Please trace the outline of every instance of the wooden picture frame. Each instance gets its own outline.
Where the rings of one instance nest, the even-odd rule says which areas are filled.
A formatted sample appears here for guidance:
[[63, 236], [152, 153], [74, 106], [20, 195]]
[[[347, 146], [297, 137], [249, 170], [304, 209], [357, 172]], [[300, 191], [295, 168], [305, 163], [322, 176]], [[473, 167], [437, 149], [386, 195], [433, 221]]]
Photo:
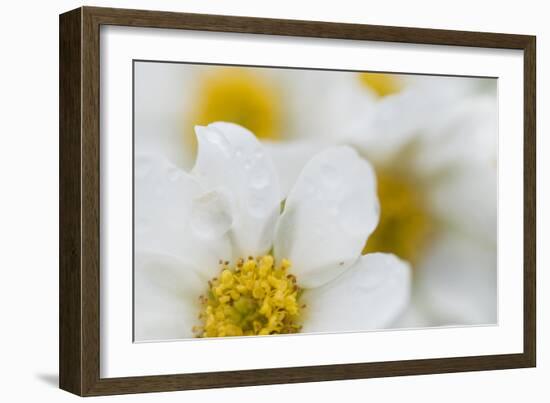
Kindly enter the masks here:
[[[535, 307], [536, 225], [535, 76], [535, 36], [320, 22], [241, 17], [87, 7], [82, 7], [60, 15], [60, 278], [60, 351], [60, 388], [81, 396], [87, 396], [270, 384], [320, 381], [532, 367], [536, 364], [536, 311]], [[100, 230], [99, 113], [100, 109], [99, 82], [100, 29], [102, 25], [141, 27], [325, 38], [522, 50], [524, 63], [524, 175], [523, 316], [523, 353], [496, 355], [282, 368], [115, 378], [100, 378], [100, 285], [99, 266]]]

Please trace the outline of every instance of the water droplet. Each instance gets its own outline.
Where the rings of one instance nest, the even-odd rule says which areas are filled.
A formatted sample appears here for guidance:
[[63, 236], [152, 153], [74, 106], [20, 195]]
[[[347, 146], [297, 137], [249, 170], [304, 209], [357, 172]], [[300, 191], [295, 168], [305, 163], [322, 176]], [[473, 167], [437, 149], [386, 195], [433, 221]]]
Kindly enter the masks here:
[[270, 182], [269, 173], [266, 167], [257, 165], [252, 172], [250, 178], [249, 186], [253, 189], [263, 189], [268, 186]]
[[191, 217], [191, 228], [199, 237], [212, 239], [219, 237], [226, 233], [230, 228], [232, 224], [232, 218], [228, 201], [220, 192], [212, 191], [201, 196], [193, 201]]
[[225, 156], [231, 156], [231, 146], [230, 144], [223, 134], [218, 131], [218, 130], [213, 128], [209, 128], [209, 132], [206, 138], [209, 143], [216, 146]]

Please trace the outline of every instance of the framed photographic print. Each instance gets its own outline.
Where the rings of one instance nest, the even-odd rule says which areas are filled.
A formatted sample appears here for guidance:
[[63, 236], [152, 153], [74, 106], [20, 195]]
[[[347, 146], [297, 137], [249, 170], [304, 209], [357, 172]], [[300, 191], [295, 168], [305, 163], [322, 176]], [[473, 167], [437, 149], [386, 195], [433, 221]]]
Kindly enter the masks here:
[[60, 15], [60, 388], [83, 396], [529, 367], [535, 366], [535, 36], [83, 7]]

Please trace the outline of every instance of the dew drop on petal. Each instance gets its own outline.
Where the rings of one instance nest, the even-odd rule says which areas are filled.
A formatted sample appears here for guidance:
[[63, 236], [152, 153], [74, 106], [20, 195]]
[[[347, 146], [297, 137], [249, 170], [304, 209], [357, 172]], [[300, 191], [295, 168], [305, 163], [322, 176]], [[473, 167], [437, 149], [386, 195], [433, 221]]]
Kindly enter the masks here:
[[269, 173], [266, 167], [262, 165], [257, 165], [253, 170], [250, 176], [249, 187], [253, 189], [263, 189], [268, 186], [270, 182], [269, 177]]
[[213, 191], [201, 196], [193, 201], [191, 217], [191, 227], [195, 234], [202, 238], [207, 238], [211, 239], [221, 236], [229, 230], [232, 224], [232, 219], [228, 201], [219, 192]]
[[206, 137], [207, 141], [218, 148], [224, 155], [228, 157], [231, 156], [231, 146], [230, 144], [223, 134], [218, 131], [218, 130], [213, 128]]

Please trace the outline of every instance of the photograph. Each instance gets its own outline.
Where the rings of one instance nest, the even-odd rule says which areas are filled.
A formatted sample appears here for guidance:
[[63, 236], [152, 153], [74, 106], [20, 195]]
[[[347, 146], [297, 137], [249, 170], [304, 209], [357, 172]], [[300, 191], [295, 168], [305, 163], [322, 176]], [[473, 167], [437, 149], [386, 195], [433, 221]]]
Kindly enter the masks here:
[[[250, 9], [230, 13], [194, 12], [184, 6], [154, 9], [76, 6], [59, 14], [58, 47], [59, 67], [58, 103], [42, 103], [60, 112], [46, 115], [59, 123], [58, 161], [59, 201], [58, 278], [58, 317], [55, 321], [59, 388], [80, 397], [212, 389], [255, 389], [264, 385], [295, 388], [289, 384], [336, 382], [391, 385], [418, 377], [418, 393], [424, 397], [426, 375], [443, 374], [433, 396], [457, 389], [447, 383], [460, 378], [448, 374], [468, 371], [488, 396], [502, 388], [504, 376], [527, 377], [529, 387], [543, 378], [531, 375], [538, 364], [537, 349], [537, 196], [537, 29], [519, 23], [517, 9], [504, 24], [489, 27], [460, 25], [454, 12], [437, 24], [373, 18], [352, 20], [320, 19], [313, 15], [257, 15]], [[392, 387], [400, 399], [417, 394]], [[18, 153], [13, 167], [24, 166], [25, 153]], [[493, 8], [480, 19], [493, 23]], [[373, 398], [387, 397], [381, 389]], [[487, 377], [496, 377], [492, 388]]]
[[133, 153], [133, 342], [156, 342], [205, 338], [378, 331], [497, 325], [498, 79], [489, 77], [408, 74], [404, 72], [353, 71], [235, 65], [221, 65], [138, 59], [132, 61]]

